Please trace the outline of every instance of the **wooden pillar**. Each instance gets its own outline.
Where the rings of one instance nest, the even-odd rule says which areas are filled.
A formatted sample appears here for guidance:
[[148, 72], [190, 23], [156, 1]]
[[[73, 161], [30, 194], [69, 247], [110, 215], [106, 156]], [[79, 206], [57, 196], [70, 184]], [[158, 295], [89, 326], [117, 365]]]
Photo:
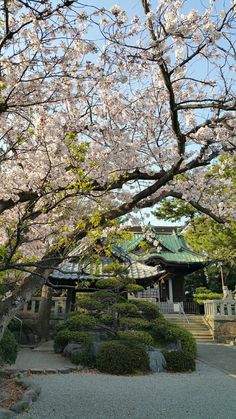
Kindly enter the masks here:
[[48, 340], [49, 338], [50, 326], [50, 318], [52, 302], [52, 296], [53, 292], [52, 288], [47, 286], [48, 285], [43, 285], [42, 290], [38, 316], [38, 323], [37, 325], [38, 335], [41, 340]]
[[65, 312], [66, 316], [71, 312], [75, 311], [76, 296], [76, 292], [75, 288], [70, 288], [67, 290], [67, 294], [66, 305]]
[[169, 296], [169, 301], [172, 302], [173, 302], [173, 287], [172, 280], [170, 277], [168, 280]]

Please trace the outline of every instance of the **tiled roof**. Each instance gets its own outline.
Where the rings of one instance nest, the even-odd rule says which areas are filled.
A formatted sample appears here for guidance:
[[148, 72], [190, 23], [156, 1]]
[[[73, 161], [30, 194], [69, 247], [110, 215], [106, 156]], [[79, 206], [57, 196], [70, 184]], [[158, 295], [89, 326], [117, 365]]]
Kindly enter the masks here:
[[[192, 251], [186, 244], [183, 238], [178, 234], [177, 229], [165, 228], [151, 228], [153, 239], [159, 243], [157, 247], [147, 242], [145, 234], [139, 228], [136, 232], [132, 227], [133, 236], [131, 240], [125, 241], [121, 244], [113, 246], [113, 257], [108, 257], [102, 256], [99, 263], [93, 263], [88, 260], [88, 264], [81, 263], [80, 259], [80, 255], [85, 253], [84, 245], [80, 245], [70, 253], [70, 260], [66, 260], [60, 264], [58, 269], [55, 269], [51, 275], [53, 279], [78, 281], [88, 279], [94, 279], [97, 277], [105, 277], [114, 275], [114, 273], [108, 273], [108, 267], [118, 259], [126, 271], [127, 276], [135, 280], [153, 278], [160, 275], [164, 272], [160, 266], [148, 266], [145, 262], [151, 259], [157, 259], [157, 265], [159, 260], [165, 264], [190, 265], [196, 264], [201, 265], [207, 263], [207, 259], [203, 256]], [[141, 242], [145, 242], [149, 245], [142, 249]]]
[[[61, 263], [58, 270], [54, 270], [51, 276], [54, 279], [65, 279], [77, 281], [81, 280], [98, 278], [99, 277], [105, 277], [114, 276], [114, 273], [108, 271], [109, 265], [115, 262], [115, 258], [101, 257], [101, 263], [97, 264], [93, 263], [88, 263], [87, 267], [79, 262], [73, 261], [65, 261]], [[162, 273], [158, 267], [151, 267], [136, 261], [132, 261], [129, 263], [123, 263], [122, 266], [128, 278], [131, 278], [135, 280], [140, 279], [144, 279], [153, 278]]]

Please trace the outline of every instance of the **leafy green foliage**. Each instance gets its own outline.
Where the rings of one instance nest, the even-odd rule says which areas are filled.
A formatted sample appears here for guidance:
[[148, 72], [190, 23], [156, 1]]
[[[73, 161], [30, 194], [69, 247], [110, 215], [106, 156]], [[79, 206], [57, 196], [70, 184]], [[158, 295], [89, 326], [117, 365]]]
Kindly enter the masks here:
[[165, 351], [163, 353], [167, 363], [166, 370], [172, 372], [188, 372], [195, 371], [196, 367], [195, 363], [195, 359], [193, 355], [189, 353], [187, 353], [183, 351], [173, 351], [169, 352]]
[[160, 316], [160, 312], [158, 306], [148, 301], [137, 300], [133, 300], [132, 303], [135, 304], [141, 314], [145, 319], [150, 320], [155, 319]]
[[124, 329], [142, 329], [149, 328], [150, 326], [150, 322], [147, 320], [141, 318], [131, 317], [125, 317], [120, 320], [120, 324], [123, 330]]
[[109, 289], [110, 288], [122, 288], [124, 285], [121, 280], [120, 280], [116, 278], [108, 278], [104, 279], [101, 279], [96, 282], [96, 286], [99, 288]]
[[[79, 343], [82, 345], [81, 352], [76, 354], [71, 355], [72, 362], [89, 367], [97, 366], [99, 370], [113, 374], [132, 374], [138, 371], [148, 371], [149, 361], [145, 350], [145, 346], [165, 345], [169, 342], [175, 341], [180, 341], [184, 352], [194, 357], [196, 354], [196, 346], [195, 341], [191, 334], [185, 330], [166, 321], [160, 313], [158, 307], [154, 304], [148, 301], [137, 300], [133, 299], [130, 301], [121, 296], [119, 289], [117, 292], [102, 290], [96, 292], [87, 294], [79, 299], [79, 305], [86, 313], [72, 313], [66, 321], [57, 326], [57, 331], [54, 344], [56, 352], [61, 352], [68, 343]], [[92, 348], [92, 339], [96, 340], [98, 336], [106, 341], [99, 352], [96, 363]]]
[[214, 293], [210, 290], [204, 287], [197, 287], [194, 296], [194, 301], [198, 302], [200, 304], [207, 300], [214, 300], [214, 299], [218, 300], [222, 299], [223, 295], [224, 294], [218, 293]]
[[115, 303], [119, 301], [119, 300], [123, 300], [122, 297], [121, 298], [119, 294], [109, 291], [102, 290], [92, 293], [92, 294], [91, 298], [102, 303], [104, 307], [109, 307], [110, 305]]
[[92, 368], [96, 366], [96, 358], [91, 352], [89, 348], [84, 351], [83, 351], [79, 354], [74, 354], [72, 353], [70, 358], [71, 362], [78, 365], [79, 364], [87, 367]]
[[164, 319], [159, 319], [152, 322], [152, 327], [150, 332], [154, 338], [166, 342], [173, 342], [180, 341], [182, 349], [185, 353], [190, 353], [194, 357], [196, 357], [197, 352], [195, 339], [189, 331]]
[[140, 285], [136, 284], [128, 284], [126, 288], [127, 292], [140, 292], [144, 290], [144, 287]]
[[136, 330], [127, 330], [123, 331], [119, 331], [118, 333], [118, 337], [123, 340], [127, 340], [134, 343], [141, 344], [145, 345], [150, 346], [154, 344], [154, 341], [151, 335], [148, 333], [144, 331]]
[[117, 340], [118, 341], [111, 341], [104, 343], [97, 356], [97, 368], [102, 372], [119, 375], [130, 374], [140, 371], [144, 372], [149, 370], [149, 362], [148, 357], [144, 349], [141, 347], [129, 344], [130, 343]]
[[119, 303], [113, 304], [112, 309], [112, 311], [114, 311], [121, 315], [126, 316], [130, 316], [137, 314], [138, 310], [138, 309], [135, 304], [133, 304], [129, 302], [125, 302], [123, 303]]
[[17, 343], [13, 335], [10, 331], [11, 330], [6, 329], [4, 333], [3, 337], [0, 343], [0, 364], [5, 363], [11, 364], [15, 363], [17, 356]]
[[89, 334], [86, 332], [72, 331], [68, 329], [61, 329], [56, 335], [54, 341], [54, 349], [57, 353], [62, 352], [65, 347], [68, 343], [80, 343], [86, 346], [89, 345], [89, 344], [91, 340]]
[[88, 314], [72, 313], [69, 317], [67, 321], [65, 322], [65, 326], [70, 330], [81, 330], [94, 328], [96, 324], [96, 319], [92, 316]]
[[102, 302], [100, 301], [95, 300], [94, 298], [88, 297], [89, 298], [85, 298], [81, 299], [79, 304], [81, 309], [82, 308], [83, 308], [89, 311], [98, 311], [102, 310], [103, 306]]

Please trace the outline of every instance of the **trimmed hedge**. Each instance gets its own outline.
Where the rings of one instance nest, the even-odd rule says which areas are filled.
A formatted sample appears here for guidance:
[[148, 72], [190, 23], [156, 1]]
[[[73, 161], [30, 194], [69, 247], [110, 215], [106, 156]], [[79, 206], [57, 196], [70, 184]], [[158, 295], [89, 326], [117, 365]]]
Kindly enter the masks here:
[[180, 341], [181, 345], [183, 351], [190, 354], [195, 358], [197, 354], [196, 342], [194, 338], [191, 333], [187, 330], [178, 325], [172, 324], [163, 318], [157, 320], [152, 323], [152, 327], [150, 332], [154, 338], [165, 342], [169, 342]]
[[6, 363], [11, 364], [15, 363], [17, 356], [17, 344], [16, 340], [10, 330], [6, 329], [3, 336], [2, 340], [0, 342], [0, 364]]
[[91, 368], [95, 367], [96, 365], [96, 357], [91, 353], [92, 352], [88, 349], [78, 354], [74, 354], [72, 353], [70, 357], [71, 362], [77, 365], [78, 364]]
[[88, 297], [80, 300], [79, 303], [80, 308], [87, 309], [85, 310], [92, 311], [98, 311], [102, 310], [103, 306], [103, 305], [101, 301], [98, 301], [90, 297]]
[[100, 279], [96, 281], [96, 286], [99, 288], [120, 288], [125, 285], [122, 282], [116, 278], [107, 278], [103, 279]]
[[136, 305], [129, 302], [124, 302], [120, 303], [117, 303], [112, 305], [111, 308], [113, 312], [116, 312], [120, 314], [121, 315], [127, 316], [131, 315], [136, 315], [138, 311]]
[[96, 325], [96, 319], [92, 316], [88, 314], [86, 314], [72, 313], [68, 318], [65, 323], [66, 328], [67, 328], [72, 331], [76, 331], [94, 328]]
[[131, 317], [125, 317], [120, 319], [120, 324], [123, 330], [124, 329], [143, 329], [148, 328], [151, 326], [150, 322], [146, 320], [141, 318]]
[[117, 340], [107, 342], [102, 346], [96, 358], [97, 368], [102, 372], [119, 375], [123, 375], [135, 373], [139, 371], [145, 372], [149, 370], [149, 363], [148, 356], [143, 348], [138, 346], [131, 345], [126, 342]]
[[148, 346], [152, 346], [154, 343], [154, 341], [151, 335], [148, 333], [144, 331], [134, 330], [127, 330], [125, 331], [119, 331], [118, 334], [119, 338], [123, 340], [125, 340], [136, 343], [137, 344], [142, 344]]
[[145, 319], [150, 320], [156, 319], [156, 318], [161, 316], [158, 306], [148, 301], [134, 300], [132, 300], [132, 304], [135, 304]]
[[86, 332], [72, 331], [68, 329], [61, 329], [57, 334], [54, 340], [54, 349], [56, 353], [62, 352], [65, 347], [68, 343], [80, 343], [84, 345], [89, 345], [89, 344], [91, 340], [89, 334]]
[[196, 368], [194, 356], [189, 353], [187, 353], [183, 351], [172, 351], [170, 352], [164, 351], [163, 354], [166, 360], [167, 366], [166, 365], [166, 370], [170, 372], [186, 372], [195, 371]]

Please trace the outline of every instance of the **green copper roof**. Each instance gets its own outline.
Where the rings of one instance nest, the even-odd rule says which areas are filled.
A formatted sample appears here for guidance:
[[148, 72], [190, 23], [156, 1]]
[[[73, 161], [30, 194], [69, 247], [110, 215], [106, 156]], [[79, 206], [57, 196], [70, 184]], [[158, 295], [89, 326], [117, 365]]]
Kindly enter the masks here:
[[130, 255], [134, 259], [138, 256], [140, 260], [140, 250], [143, 246], [139, 246], [142, 242], [146, 242], [147, 246], [144, 249], [142, 253], [142, 260], [145, 261], [149, 260], [151, 258], [158, 258], [162, 260], [167, 263], [190, 264], [199, 264], [206, 263], [207, 261], [206, 257], [191, 250], [187, 245], [184, 240], [182, 236], [181, 237], [175, 229], [163, 232], [158, 232], [158, 229], [152, 228], [149, 233], [152, 237], [153, 244], [146, 239], [146, 235], [139, 232], [133, 232], [133, 236], [131, 240], [122, 244], [122, 248], [127, 252], [131, 252]]

